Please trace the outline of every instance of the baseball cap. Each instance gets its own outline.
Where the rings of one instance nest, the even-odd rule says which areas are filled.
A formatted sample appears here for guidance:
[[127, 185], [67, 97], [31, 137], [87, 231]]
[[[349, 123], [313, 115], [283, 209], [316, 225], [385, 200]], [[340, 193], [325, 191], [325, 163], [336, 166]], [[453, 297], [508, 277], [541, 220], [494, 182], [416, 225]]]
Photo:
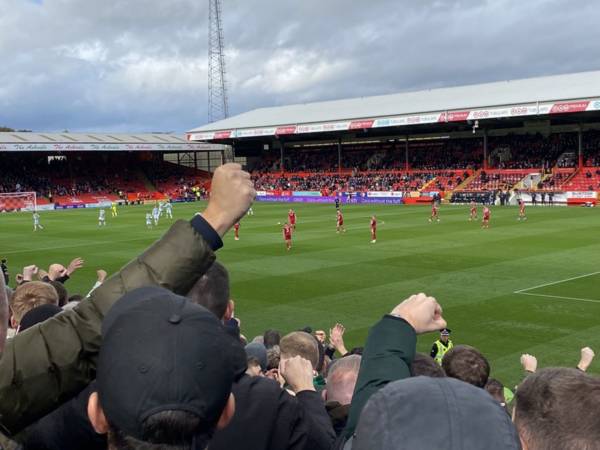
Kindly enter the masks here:
[[403, 450], [426, 449], [468, 450], [520, 450], [521, 446], [517, 432], [510, 417], [502, 407], [484, 390], [452, 378], [435, 378], [421, 376], [392, 382], [371, 396], [360, 416], [352, 446], [353, 450]]
[[167, 410], [185, 411], [200, 418], [198, 435], [211, 435], [231, 393], [232, 384], [240, 369], [236, 364], [236, 355], [244, 352], [240, 344], [227, 335], [221, 323], [209, 310], [167, 290], [155, 287], [145, 287], [131, 291], [118, 300], [109, 311], [102, 324], [102, 341], [97, 368], [97, 383], [100, 402], [109, 422], [127, 435], [144, 441], [143, 424], [148, 417]]
[[267, 369], [267, 351], [265, 346], [261, 343], [251, 342], [245, 346], [245, 350], [247, 357], [256, 357], [260, 364], [261, 370], [266, 371]]

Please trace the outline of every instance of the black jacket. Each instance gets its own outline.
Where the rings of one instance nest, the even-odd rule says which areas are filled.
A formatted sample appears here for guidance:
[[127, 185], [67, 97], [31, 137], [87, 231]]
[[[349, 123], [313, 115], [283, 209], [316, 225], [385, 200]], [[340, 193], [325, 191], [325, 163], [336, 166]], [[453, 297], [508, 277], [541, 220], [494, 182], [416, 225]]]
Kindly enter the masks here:
[[335, 438], [334, 432], [323, 401], [317, 392], [309, 391], [302, 391], [295, 397], [280, 388], [275, 381], [261, 377], [250, 377], [246, 375], [234, 384], [232, 391], [235, 397], [236, 409], [233, 419], [225, 429], [216, 432], [209, 446], [209, 450], [284, 450], [288, 449], [329, 450]]

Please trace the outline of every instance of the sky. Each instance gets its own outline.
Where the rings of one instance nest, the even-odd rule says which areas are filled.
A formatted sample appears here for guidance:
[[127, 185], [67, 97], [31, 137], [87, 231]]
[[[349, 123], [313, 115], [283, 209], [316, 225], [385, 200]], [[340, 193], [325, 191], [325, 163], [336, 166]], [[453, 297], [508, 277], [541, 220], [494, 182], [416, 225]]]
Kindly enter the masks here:
[[[364, 0], [222, 0], [223, 23], [230, 116], [261, 107], [363, 96], [600, 69], [600, 9], [596, 1], [570, 0]], [[208, 0], [0, 0], [0, 125], [37, 131], [152, 132], [183, 132], [207, 123]]]

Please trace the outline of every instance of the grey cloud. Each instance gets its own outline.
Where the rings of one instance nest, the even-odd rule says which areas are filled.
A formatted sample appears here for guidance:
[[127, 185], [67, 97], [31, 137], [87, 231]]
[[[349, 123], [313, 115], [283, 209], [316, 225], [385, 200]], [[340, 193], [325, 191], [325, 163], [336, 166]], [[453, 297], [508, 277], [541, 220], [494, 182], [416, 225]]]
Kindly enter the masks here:
[[[595, 47], [600, 38], [600, 14], [593, 2], [578, 2], [576, 8], [570, 0], [455, 0], [444, 0], [351, 2], [346, 0], [306, 0], [302, 2], [254, 0], [223, 0], [224, 24], [231, 112], [236, 113], [263, 106], [387, 93], [409, 90], [596, 69], [600, 68]], [[135, 131], [186, 130], [206, 122], [207, 1], [187, 0], [66, 0], [37, 3], [20, 0], [6, 0], [0, 22], [0, 124], [46, 131], [59, 130]]]

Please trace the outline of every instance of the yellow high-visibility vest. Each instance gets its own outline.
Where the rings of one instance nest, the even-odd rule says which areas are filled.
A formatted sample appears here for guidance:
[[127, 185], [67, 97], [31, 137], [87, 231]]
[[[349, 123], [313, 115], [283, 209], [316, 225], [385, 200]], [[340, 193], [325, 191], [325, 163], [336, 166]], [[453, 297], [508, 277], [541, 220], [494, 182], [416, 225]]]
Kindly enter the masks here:
[[435, 361], [439, 364], [440, 364], [441, 366], [443, 357], [449, 350], [453, 348], [453, 344], [451, 340], [450, 341], [449, 339], [447, 344], [442, 343], [439, 339], [434, 343], [437, 347], [437, 352], [435, 357]]

